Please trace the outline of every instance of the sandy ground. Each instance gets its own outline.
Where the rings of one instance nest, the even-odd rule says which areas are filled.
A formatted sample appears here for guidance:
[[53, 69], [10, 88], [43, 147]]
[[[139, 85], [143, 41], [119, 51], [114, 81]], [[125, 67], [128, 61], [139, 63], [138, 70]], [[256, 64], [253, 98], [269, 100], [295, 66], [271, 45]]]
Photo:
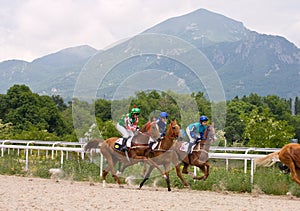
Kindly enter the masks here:
[[46, 179], [22, 177], [0, 175], [0, 210], [96, 210], [160, 210], [183, 210], [187, 211], [192, 210], [271, 210], [298, 210], [300, 206], [300, 198], [288, 196], [270, 196], [262, 194], [248, 194], [222, 193], [203, 191], [183, 190], [173, 189], [170, 193], [165, 189], [149, 187], [144, 187], [139, 191], [136, 186], [125, 185], [123, 189], [113, 184], [108, 184], [104, 189], [100, 183], [80, 182], [74, 182], [66, 180], [60, 180], [57, 182], [52, 179]]

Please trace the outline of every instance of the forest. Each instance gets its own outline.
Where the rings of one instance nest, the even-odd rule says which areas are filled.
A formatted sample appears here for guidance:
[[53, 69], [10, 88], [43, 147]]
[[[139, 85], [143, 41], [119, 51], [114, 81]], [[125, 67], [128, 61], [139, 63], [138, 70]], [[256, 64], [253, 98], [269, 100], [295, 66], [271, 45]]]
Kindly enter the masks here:
[[[27, 85], [14, 85], [8, 89], [6, 94], [0, 94], [0, 100], [1, 104], [0, 111], [0, 139], [31, 140], [45, 140], [78, 142], [81, 137], [86, 140], [98, 138], [105, 139], [114, 136], [121, 136], [115, 128], [116, 121], [123, 114], [121, 111], [128, 113], [130, 108], [135, 105], [141, 109], [141, 113], [139, 119], [139, 125], [141, 126], [148, 121], [151, 116], [157, 115], [159, 111], [166, 111], [169, 115], [169, 119], [176, 118], [183, 130], [190, 123], [197, 121], [201, 115], [206, 115], [216, 126], [219, 141], [218, 145], [224, 145], [226, 140], [227, 146], [235, 146], [270, 147], [279, 148], [288, 143], [293, 139], [300, 139], [300, 102], [298, 98], [292, 99], [287, 99], [281, 98], [275, 95], [261, 96], [253, 93], [248, 96], [236, 97], [223, 103], [225, 114], [212, 116], [212, 108], [218, 107], [218, 102], [210, 102], [205, 94], [201, 92], [188, 94], [178, 94], [171, 91], [161, 92], [154, 90], [146, 92], [144, 91], [137, 92], [135, 96], [128, 99], [106, 100], [108, 99], [97, 99], [92, 102], [87, 102], [76, 99], [66, 103], [62, 97], [58, 95], [49, 96], [33, 93]], [[96, 124], [91, 120], [90, 116], [94, 117]], [[197, 108], [192, 108], [194, 103]], [[182, 101], [185, 104], [179, 106]], [[76, 103], [76, 113], [74, 108]]]

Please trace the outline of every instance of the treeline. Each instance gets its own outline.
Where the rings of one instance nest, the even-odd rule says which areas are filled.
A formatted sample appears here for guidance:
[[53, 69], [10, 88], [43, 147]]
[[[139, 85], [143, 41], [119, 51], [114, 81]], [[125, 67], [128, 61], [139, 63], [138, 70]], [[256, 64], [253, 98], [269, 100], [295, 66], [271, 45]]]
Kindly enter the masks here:
[[[175, 117], [184, 129], [191, 122], [198, 121], [199, 115], [207, 115], [209, 119], [215, 122], [221, 145], [225, 143], [225, 138], [228, 146], [232, 145], [239, 146], [268, 147], [281, 147], [292, 139], [300, 139], [300, 102], [297, 96], [294, 101], [294, 105], [292, 105], [292, 99], [286, 99], [273, 95], [264, 97], [253, 94], [240, 98], [236, 97], [229, 101], [220, 104], [211, 102], [207, 98], [202, 92], [187, 94], [179, 94], [169, 91], [160, 93], [156, 91], [145, 92], [143, 91], [136, 93], [136, 97], [120, 100], [114, 100], [98, 99], [91, 103], [74, 99], [66, 104], [61, 96], [41, 96], [32, 92], [29, 87], [22, 85], [13, 85], [5, 94], [0, 94], [0, 139], [54, 140], [69, 141], [78, 141], [78, 137], [93, 138], [106, 138], [120, 135], [115, 128], [116, 121], [124, 112], [128, 112], [131, 107], [135, 104], [141, 109], [140, 121], [140, 125], [146, 123], [149, 119], [151, 115], [158, 115], [159, 111], [167, 111], [171, 119]], [[217, 108], [225, 105], [220, 111], [225, 111], [220, 116], [216, 115], [212, 117], [212, 108]], [[93, 116], [97, 123], [95, 127], [93, 125], [93, 118], [90, 117]], [[294, 108], [294, 114], [290, 111]]]

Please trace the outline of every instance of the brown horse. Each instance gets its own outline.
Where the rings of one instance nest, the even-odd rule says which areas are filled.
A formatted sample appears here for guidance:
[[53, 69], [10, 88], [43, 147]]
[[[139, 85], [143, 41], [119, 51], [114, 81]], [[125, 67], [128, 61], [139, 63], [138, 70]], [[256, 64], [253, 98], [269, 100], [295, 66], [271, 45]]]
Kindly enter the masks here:
[[[174, 142], [177, 138], [181, 139], [182, 135], [180, 130], [180, 126], [178, 125], [176, 120], [172, 120], [168, 127], [168, 130], [167, 130], [163, 140], [160, 141], [153, 151], [151, 151], [150, 156], [151, 160], [153, 160], [156, 164], [164, 166], [166, 175], [169, 177], [170, 168], [172, 163], [175, 167], [177, 176], [178, 176], [184, 185], [185, 187], [189, 188], [189, 186], [182, 176], [180, 170], [180, 162], [178, 158], [177, 154], [174, 150], [170, 150]], [[144, 180], [140, 183], [140, 189], [148, 179], [154, 167], [152, 166], [151, 165], [144, 177]], [[147, 131], [147, 124], [142, 127], [141, 131]], [[144, 162], [144, 171], [146, 171], [146, 167]]]
[[[174, 141], [171, 134], [180, 134], [180, 127], [175, 120], [174, 122], [171, 122], [168, 128], [166, 137], [162, 140], [160, 145], [158, 147], [157, 151], [167, 152], [171, 152], [169, 153], [175, 152], [176, 156], [174, 156], [172, 162], [177, 164], [175, 164], [177, 175], [183, 183], [186, 188], [188, 185], [181, 175], [180, 170], [180, 165], [179, 161], [183, 161], [184, 167], [182, 173], [186, 174], [193, 175], [194, 179], [199, 180], [204, 179], [204, 180], [208, 177], [209, 173], [208, 153], [209, 151], [211, 141], [215, 141], [215, 130], [213, 124], [207, 127], [204, 133], [204, 139], [199, 143], [195, 146], [193, 151], [189, 156], [185, 151], [181, 150], [185, 142], [178, 140]], [[202, 176], [195, 176], [191, 173], [188, 172], [188, 168], [190, 165], [199, 167], [203, 171], [204, 175]], [[140, 186], [141, 187], [147, 179], [154, 167], [150, 167], [145, 177]], [[157, 163], [159, 163], [159, 161], [164, 162], [160, 157], [151, 156], [153, 160]], [[167, 155], [166, 153], [162, 155]]]
[[152, 139], [157, 140], [160, 136], [160, 134], [156, 122], [152, 122], [150, 126], [148, 134], [143, 134], [139, 132], [136, 133], [132, 140], [132, 145], [129, 149], [128, 153], [129, 161], [126, 157], [126, 154], [122, 151], [118, 150], [116, 143], [119, 138], [117, 137], [113, 137], [103, 141], [96, 140], [97, 143], [90, 143], [85, 146], [85, 151], [89, 151], [92, 146], [98, 146], [101, 141], [100, 150], [102, 154], [106, 159], [108, 164], [106, 168], [103, 171], [102, 177], [104, 187], [106, 182], [106, 177], [109, 172], [111, 173], [117, 183], [121, 186], [121, 181], [117, 175], [115, 171], [114, 167], [117, 162], [122, 162], [126, 165], [132, 165], [140, 161], [143, 161], [149, 164], [149, 165], [157, 168], [166, 180], [168, 189], [170, 189], [169, 177], [165, 174], [163, 172], [158, 165], [149, 158], [150, 149], [149, 146], [149, 141]]
[[271, 166], [280, 160], [283, 163], [290, 169], [292, 180], [298, 184], [300, 187], [300, 144], [294, 143], [290, 143], [281, 148], [281, 150], [279, 151], [274, 152], [262, 158], [257, 159], [256, 161], [256, 165], [261, 166]]
[[[183, 145], [183, 141], [178, 141], [173, 144], [172, 149], [176, 151], [177, 155], [184, 165], [182, 172], [182, 173], [192, 175], [195, 180], [202, 180], [200, 179], [206, 180], [209, 175], [209, 167], [210, 167], [208, 162], [209, 156], [209, 151], [211, 142], [215, 141], [215, 130], [213, 122], [212, 124], [208, 126], [204, 132], [203, 140], [196, 144], [191, 154], [187, 155], [187, 153], [182, 150]], [[201, 169], [204, 174], [203, 176], [194, 176], [194, 174], [190, 172], [188, 172], [188, 168], [190, 165], [193, 166], [199, 167], [199, 169]]]

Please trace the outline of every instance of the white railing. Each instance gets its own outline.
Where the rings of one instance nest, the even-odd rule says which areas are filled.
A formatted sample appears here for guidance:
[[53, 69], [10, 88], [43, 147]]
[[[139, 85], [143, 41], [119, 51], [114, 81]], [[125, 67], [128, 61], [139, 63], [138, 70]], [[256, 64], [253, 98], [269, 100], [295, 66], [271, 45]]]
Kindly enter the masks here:
[[[70, 142], [48, 141], [43, 141], [35, 140], [31, 141], [27, 140], [0, 140], [1, 155], [3, 158], [5, 149], [9, 150], [8, 151], [8, 155], [10, 153], [9, 149], [17, 149], [18, 151], [18, 155], [20, 154], [20, 150], [24, 150], [25, 156], [25, 169], [27, 172], [28, 168], [29, 154], [29, 150], [38, 150], [38, 154], [39, 156], [39, 151], [42, 150], [46, 151], [46, 156], [48, 155], [48, 151], [52, 151], [52, 155], [51, 158], [54, 159], [54, 154], [58, 152], [59, 150], [61, 153], [61, 157], [60, 162], [62, 167], [64, 159], [64, 152], [66, 152], [66, 159], [68, 159], [68, 152], [74, 152], [81, 153], [81, 156], [83, 160], [84, 158], [84, 148], [83, 150], [84, 143], [74, 142]], [[34, 146], [34, 144], [39, 144], [38, 146]], [[50, 146], [44, 146], [46, 145], [52, 145]], [[69, 146], [74, 146], [72, 147], [67, 147]], [[73, 147], [75, 146], [80, 146], [78, 147]]]
[[[68, 152], [76, 152], [81, 154], [82, 159], [84, 159], [84, 155], [85, 153], [83, 148], [86, 143], [72, 142], [46, 141], [32, 140], [34, 141], [24, 140], [0, 140], [1, 155], [4, 156], [5, 149], [8, 149], [8, 154], [10, 149], [17, 149], [19, 155], [19, 150], [24, 150], [26, 159], [25, 160], [25, 170], [28, 171], [29, 150], [39, 150], [45, 150], [46, 152], [51, 151], [52, 153], [52, 160], [54, 157], [54, 152], [61, 151], [61, 166], [63, 165], [64, 157], [64, 152], [66, 152], [66, 160], [67, 158]], [[257, 148], [249, 147], [251, 148], [241, 147], [214, 147], [212, 146], [209, 153], [210, 158], [218, 159], [222, 159], [226, 160], [226, 171], [228, 168], [229, 160], [244, 160], [244, 173], [247, 173], [247, 165], [249, 160], [251, 163], [250, 172], [251, 178], [251, 182], [253, 185], [253, 179], [255, 168], [255, 159], [265, 156], [265, 154], [248, 154], [251, 152], [263, 152], [268, 153], [276, 151], [281, 149], [275, 148]], [[101, 153], [100, 166], [100, 176], [102, 176], [103, 164], [103, 157]], [[96, 153], [100, 153], [100, 150], [94, 150]], [[230, 152], [242, 152], [240, 153], [228, 153]], [[196, 168], [194, 168], [194, 174], [196, 174]], [[50, 146], [44, 146], [46, 145], [52, 145]], [[217, 152], [221, 150], [223, 152]]]

